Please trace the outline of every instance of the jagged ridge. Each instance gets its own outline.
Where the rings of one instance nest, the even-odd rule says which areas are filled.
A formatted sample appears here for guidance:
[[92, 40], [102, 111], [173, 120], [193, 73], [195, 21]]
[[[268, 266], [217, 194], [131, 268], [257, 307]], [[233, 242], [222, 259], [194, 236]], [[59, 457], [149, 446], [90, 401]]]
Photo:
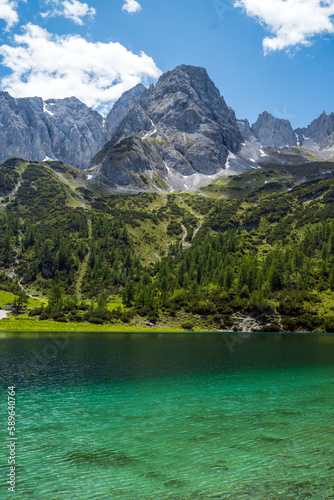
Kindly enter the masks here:
[[152, 85], [143, 92], [137, 103], [126, 115], [119, 125], [113, 136], [102, 152], [93, 159], [93, 165], [98, 165], [94, 174], [95, 180], [102, 179], [123, 186], [144, 187], [158, 176], [166, 186], [170, 184], [182, 184], [184, 176], [190, 176], [198, 174], [213, 175], [224, 169], [229, 153], [238, 153], [243, 139], [238, 128], [234, 112], [225, 102], [204, 68], [183, 65], [162, 75], [156, 85]]

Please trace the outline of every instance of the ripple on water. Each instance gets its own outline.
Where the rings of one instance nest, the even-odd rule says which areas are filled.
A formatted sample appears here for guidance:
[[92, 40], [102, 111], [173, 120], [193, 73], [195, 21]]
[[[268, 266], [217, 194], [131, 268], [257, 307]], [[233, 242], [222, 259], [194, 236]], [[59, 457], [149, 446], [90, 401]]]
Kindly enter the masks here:
[[[228, 500], [277, 500], [310, 498], [319, 499], [333, 498], [334, 442], [333, 409], [334, 345], [308, 340], [295, 345], [293, 341], [248, 341], [239, 345], [232, 356], [222, 342], [192, 339], [166, 341], [148, 338], [140, 340], [73, 341], [46, 373], [39, 373], [39, 380], [24, 386], [18, 394], [19, 408], [19, 455], [18, 474], [21, 500], [39, 499], [44, 500], [200, 500], [205, 499]], [[5, 381], [14, 378], [9, 358], [4, 366], [0, 364], [0, 378]], [[31, 352], [29, 341], [18, 344], [20, 359]], [[0, 438], [6, 439], [4, 430], [0, 428]], [[7, 468], [0, 462], [0, 469], [3, 474]]]
[[123, 452], [104, 449], [99, 450], [91, 451], [77, 451], [73, 452], [65, 457], [64, 461], [68, 462], [74, 465], [87, 465], [99, 467], [121, 467], [137, 465], [138, 460], [128, 455]]

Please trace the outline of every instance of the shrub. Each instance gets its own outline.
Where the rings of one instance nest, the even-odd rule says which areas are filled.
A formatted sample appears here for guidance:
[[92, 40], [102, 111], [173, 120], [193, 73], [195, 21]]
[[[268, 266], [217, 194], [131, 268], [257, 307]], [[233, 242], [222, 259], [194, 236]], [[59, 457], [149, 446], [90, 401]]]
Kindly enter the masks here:
[[151, 312], [147, 315], [147, 320], [150, 322], [155, 324], [158, 321], [159, 317], [158, 313], [153, 311]]
[[262, 314], [266, 314], [269, 315], [274, 314], [275, 310], [273, 306], [269, 303], [265, 301], [260, 301], [262, 302], [257, 302], [253, 304], [253, 306], [254, 310]]
[[101, 325], [105, 322], [100, 318], [94, 317], [91, 317], [89, 321], [90, 323], [95, 324]]
[[193, 312], [202, 315], [212, 315], [216, 314], [217, 310], [215, 304], [212, 304], [214, 303], [202, 300], [200, 302], [193, 304]]
[[332, 318], [326, 318], [325, 322], [325, 326], [326, 332], [330, 333], [334, 333], [334, 319]]
[[282, 322], [284, 330], [290, 332], [295, 332], [297, 329], [298, 321], [296, 321], [296, 319], [286, 317], [282, 319]]
[[266, 332], [270, 333], [281, 332], [281, 328], [279, 324], [275, 322], [268, 325], [261, 327], [259, 331], [262, 332]]
[[218, 312], [224, 315], [232, 314], [233, 310], [226, 304], [219, 304], [217, 307]]
[[58, 319], [54, 320], [58, 322], [62, 322], [66, 323], [70, 321], [69, 320], [67, 317], [63, 316], [64, 317], [58, 317]]
[[211, 316], [210, 320], [214, 323], [219, 324], [221, 323], [222, 318], [220, 314], [216, 314], [212, 316]]
[[186, 330], [192, 330], [194, 325], [193, 324], [191, 321], [186, 321], [181, 324], [181, 327]]

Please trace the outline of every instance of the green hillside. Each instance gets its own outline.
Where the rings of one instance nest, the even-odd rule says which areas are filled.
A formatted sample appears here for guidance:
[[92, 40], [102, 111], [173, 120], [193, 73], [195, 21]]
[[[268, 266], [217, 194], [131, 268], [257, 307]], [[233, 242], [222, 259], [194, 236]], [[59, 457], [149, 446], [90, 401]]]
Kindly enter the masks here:
[[317, 162], [295, 165], [273, 165], [216, 181], [199, 193], [165, 194], [147, 192], [136, 194], [99, 194], [100, 190], [88, 183], [84, 172], [59, 162], [34, 163], [12, 158], [0, 166], [0, 289], [17, 294], [22, 288], [40, 301], [38, 307], [28, 309], [29, 314], [44, 322], [49, 319], [61, 322], [134, 327], [151, 325], [169, 329], [293, 331], [334, 331], [334, 164]]

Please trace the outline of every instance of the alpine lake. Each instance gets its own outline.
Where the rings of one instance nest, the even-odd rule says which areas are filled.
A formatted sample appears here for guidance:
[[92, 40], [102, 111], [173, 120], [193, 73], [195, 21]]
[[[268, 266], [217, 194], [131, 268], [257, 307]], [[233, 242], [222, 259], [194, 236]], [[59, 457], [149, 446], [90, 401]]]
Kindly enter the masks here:
[[0, 338], [1, 417], [0, 436], [2, 442], [0, 499], [10, 498], [13, 494], [7, 490], [8, 458], [7, 398], [8, 387], [15, 386], [16, 440], [15, 475], [15, 496], [21, 500], [176, 500], [225, 499], [334, 499], [334, 336], [329, 334], [291, 334], [155, 333], [144, 334], [104, 333], [35, 334], [2, 332]]

